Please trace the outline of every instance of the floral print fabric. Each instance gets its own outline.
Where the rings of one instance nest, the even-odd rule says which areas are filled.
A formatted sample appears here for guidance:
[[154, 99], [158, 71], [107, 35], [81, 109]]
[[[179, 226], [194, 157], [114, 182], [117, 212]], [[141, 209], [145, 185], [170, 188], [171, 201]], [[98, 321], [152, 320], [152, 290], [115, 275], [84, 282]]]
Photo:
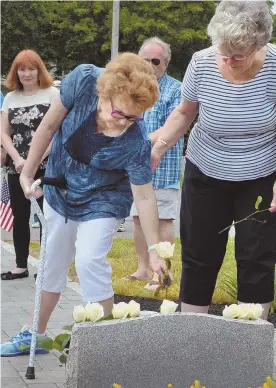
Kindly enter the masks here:
[[[16, 108], [10, 108], [8, 115], [9, 122], [12, 129], [12, 138], [13, 144], [19, 154], [23, 159], [27, 158], [32, 138], [35, 132], [50, 106], [50, 104], [36, 104], [31, 106]], [[16, 174], [15, 168], [12, 159], [8, 156], [6, 164], [6, 168], [7, 172], [12, 174]], [[40, 165], [39, 169], [45, 169], [47, 162], [47, 157]]]

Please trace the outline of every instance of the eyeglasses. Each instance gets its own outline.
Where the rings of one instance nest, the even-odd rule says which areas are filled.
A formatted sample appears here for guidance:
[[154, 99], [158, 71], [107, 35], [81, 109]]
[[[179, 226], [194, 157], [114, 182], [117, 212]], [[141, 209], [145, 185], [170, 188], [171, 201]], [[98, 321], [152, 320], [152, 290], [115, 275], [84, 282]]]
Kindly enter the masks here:
[[232, 59], [237, 61], [241, 61], [246, 59], [254, 52], [254, 48], [249, 54], [244, 55], [238, 54], [231, 56], [227, 56], [222, 54], [218, 52], [217, 51], [217, 47], [215, 47], [214, 50], [216, 55], [218, 55], [223, 59], [225, 60]]
[[111, 107], [112, 109], [111, 116], [118, 119], [127, 119], [129, 121], [133, 122], [138, 121], [142, 121], [144, 118], [144, 114], [142, 114], [138, 116], [131, 115], [129, 116], [126, 115], [122, 112], [114, 108], [112, 101], [111, 102]]
[[149, 59], [145, 58], [144, 58], [147, 62], [151, 63], [155, 66], [156, 66], [160, 65], [161, 61], [160, 59], [156, 58]]

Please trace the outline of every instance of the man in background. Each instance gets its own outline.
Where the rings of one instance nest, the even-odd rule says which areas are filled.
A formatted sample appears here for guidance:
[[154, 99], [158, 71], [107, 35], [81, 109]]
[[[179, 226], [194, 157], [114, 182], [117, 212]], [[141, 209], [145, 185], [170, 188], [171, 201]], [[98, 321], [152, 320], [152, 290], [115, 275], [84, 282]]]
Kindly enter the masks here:
[[[139, 51], [139, 55], [151, 64], [158, 80], [160, 93], [159, 98], [154, 107], [149, 110], [145, 113], [144, 120], [148, 135], [163, 126], [170, 114], [181, 101], [181, 83], [167, 74], [167, 68], [171, 58], [171, 52], [169, 44], [156, 37], [145, 40]], [[182, 160], [184, 140], [182, 138], [173, 148], [168, 151], [153, 174], [152, 181], [156, 196], [159, 215], [159, 233], [160, 241], [168, 241], [174, 244], [174, 227], [173, 222], [176, 218], [178, 205], [178, 201], [182, 168]], [[129, 280], [150, 280], [146, 287], [151, 290], [155, 290], [160, 286], [158, 278], [154, 276], [151, 282], [148, 247], [141, 226], [137, 210], [135, 204], [133, 204], [130, 215], [133, 216], [134, 226], [134, 241], [138, 262], [138, 270], [124, 279]]]

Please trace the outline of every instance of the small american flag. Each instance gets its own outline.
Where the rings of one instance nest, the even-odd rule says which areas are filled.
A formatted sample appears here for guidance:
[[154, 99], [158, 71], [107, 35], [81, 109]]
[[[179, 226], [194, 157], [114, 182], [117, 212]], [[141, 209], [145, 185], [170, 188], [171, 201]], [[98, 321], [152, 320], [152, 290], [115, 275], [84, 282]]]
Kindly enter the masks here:
[[13, 218], [12, 210], [10, 206], [10, 197], [8, 185], [7, 181], [5, 177], [3, 177], [2, 183], [1, 194], [1, 198], [0, 205], [1, 203], [0, 216], [0, 224], [1, 228], [2, 228], [8, 232], [10, 232], [13, 226]]

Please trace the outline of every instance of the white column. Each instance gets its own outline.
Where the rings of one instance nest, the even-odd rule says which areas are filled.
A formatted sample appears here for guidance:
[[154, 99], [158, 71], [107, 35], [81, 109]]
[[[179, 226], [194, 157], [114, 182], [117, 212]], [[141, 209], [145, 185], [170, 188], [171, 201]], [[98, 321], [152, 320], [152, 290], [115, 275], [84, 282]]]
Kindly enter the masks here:
[[120, 1], [118, 0], [113, 0], [113, 8], [112, 27], [112, 36], [111, 55], [111, 59], [118, 55], [119, 47], [119, 29], [120, 9]]

